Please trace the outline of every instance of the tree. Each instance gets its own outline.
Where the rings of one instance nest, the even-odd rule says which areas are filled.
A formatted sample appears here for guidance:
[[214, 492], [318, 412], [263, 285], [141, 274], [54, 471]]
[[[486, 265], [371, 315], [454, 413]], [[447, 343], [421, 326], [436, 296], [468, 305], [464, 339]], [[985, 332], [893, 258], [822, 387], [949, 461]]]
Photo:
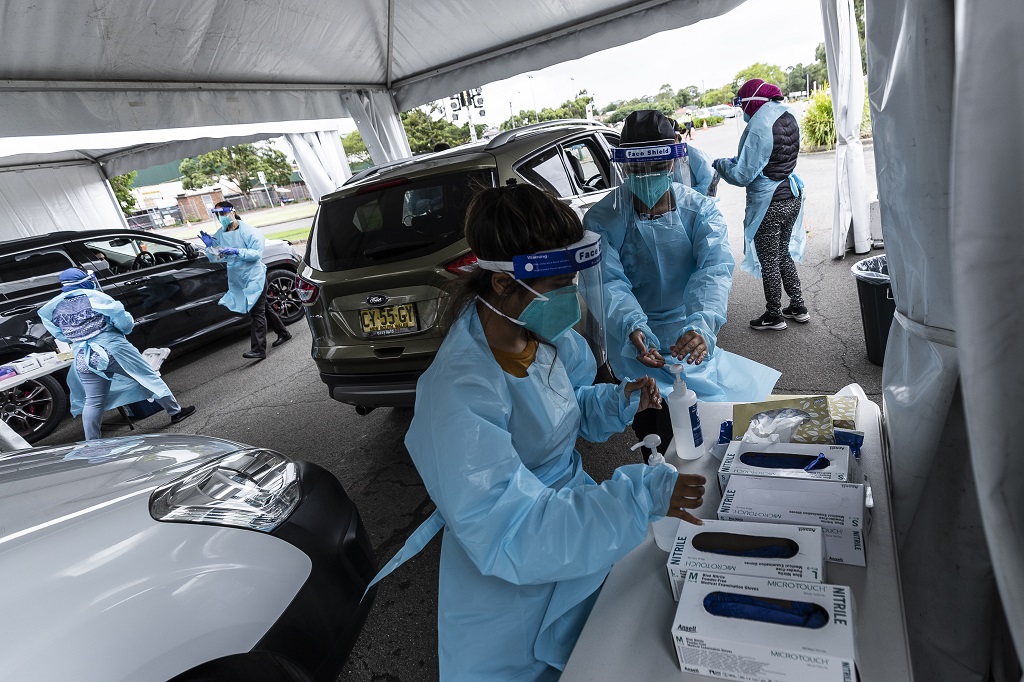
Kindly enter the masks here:
[[766, 82], [774, 84], [781, 89], [785, 87], [786, 81], [786, 74], [779, 66], [762, 63], [756, 63], [737, 73], [734, 80], [737, 84], [737, 88], [745, 82], [754, 78], [758, 78]]
[[[445, 117], [433, 118], [441, 110], [432, 104], [428, 112], [420, 108], [401, 113], [401, 119], [413, 154], [432, 152], [437, 143], [445, 143], [452, 147], [467, 143], [471, 140], [468, 122], [461, 127], [449, 122]], [[486, 129], [486, 125], [474, 123], [478, 139]]]
[[721, 104], [731, 104], [736, 96], [737, 89], [736, 85], [732, 83], [717, 89], [705, 91], [701, 99], [703, 106], [713, 106]]
[[854, 0], [854, 10], [856, 18], [861, 51], [862, 67], [865, 74], [867, 73], [866, 34], [865, 29], [865, 5], [864, 0]]
[[223, 178], [230, 180], [246, 195], [258, 182], [258, 172], [263, 170], [270, 184], [287, 184], [290, 180], [292, 169], [285, 155], [266, 143], [256, 143], [224, 148], [201, 155], [194, 160], [185, 158], [179, 166], [184, 189], [195, 189], [216, 184]]
[[532, 110], [522, 110], [511, 118], [504, 121], [499, 127], [503, 130], [507, 130], [524, 125], [527, 120], [532, 123], [564, 119], [575, 119], [586, 118], [587, 105], [594, 100], [585, 90], [581, 90], [574, 99], [567, 100], [555, 108], [543, 108], [539, 112]]
[[110, 185], [122, 211], [126, 216], [130, 216], [135, 209], [137, 204], [136, 198], [131, 192], [133, 183], [137, 175], [136, 170], [131, 172], [113, 177], [109, 179]]
[[806, 76], [806, 70], [802, 63], [799, 63], [786, 69], [786, 84], [783, 89], [784, 93], [789, 93], [802, 91], [807, 89]]
[[366, 162], [370, 161], [370, 155], [358, 130], [356, 130], [341, 138], [342, 145], [349, 160], [356, 163]]
[[825, 44], [819, 43], [815, 51], [815, 62], [806, 68], [806, 73], [810, 80], [812, 89], [816, 83], [818, 87], [823, 87], [828, 80], [828, 72], [827, 68]]

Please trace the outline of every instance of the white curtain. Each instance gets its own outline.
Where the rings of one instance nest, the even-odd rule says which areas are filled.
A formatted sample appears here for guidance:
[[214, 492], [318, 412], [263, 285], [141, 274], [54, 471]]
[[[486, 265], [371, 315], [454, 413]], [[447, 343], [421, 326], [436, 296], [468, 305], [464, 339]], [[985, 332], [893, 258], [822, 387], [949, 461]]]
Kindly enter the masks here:
[[[1002, 359], [1007, 370], [1020, 356], [1022, 333], [1019, 316], [1020, 265], [1007, 251], [1022, 249], [1014, 210], [1022, 176], [1011, 144], [1018, 135], [1012, 102], [1003, 97], [1000, 111], [982, 114], [983, 92], [1010, 93], [1021, 86], [1021, 60], [1006, 52], [1018, 48], [1011, 30], [1000, 43], [980, 29], [970, 50], [962, 43], [966, 1], [957, 22], [951, 0], [897, 0], [867, 5], [868, 70], [882, 226], [897, 312], [888, 340], [883, 371], [883, 398], [893, 474], [893, 508], [899, 544], [904, 601], [916, 679], [932, 682], [979, 682], [1017, 678], [1003, 676], [1003, 609], [1019, 627], [1021, 601], [996, 592], [988, 544], [1020, 519], [1020, 474], [1014, 479], [1007, 467], [1015, 458], [1008, 432], [1024, 413], [1021, 374], [1011, 375], [994, 366]], [[974, 70], [988, 78], [989, 89], [976, 91], [976, 116], [963, 117], [952, 86]], [[1019, 3], [1004, 0], [1000, 8], [970, 9], [988, 17], [993, 26], [1020, 12]], [[971, 135], [985, 136], [993, 151], [965, 145], [956, 166], [950, 152], [950, 141], [972, 142]], [[1010, 550], [1004, 574], [1021, 581], [1021, 555]], [[998, 376], [999, 386], [961, 369], [961, 359]], [[1006, 182], [997, 201], [979, 170]], [[978, 206], [985, 206], [990, 238], [979, 238]], [[975, 416], [983, 412], [991, 428], [980, 441]], [[952, 198], [972, 207], [951, 217]], [[995, 530], [983, 525], [981, 509], [998, 521]], [[950, 248], [960, 233], [972, 248]], [[992, 287], [996, 287], [1006, 306], [992, 302]], [[996, 253], [1005, 258], [1006, 268], [993, 267]], [[965, 307], [966, 290], [977, 297]], [[1016, 381], [1016, 394], [1004, 392]], [[960, 393], [960, 378], [970, 390]], [[1002, 499], [988, 500], [997, 489]], [[1016, 281], [1017, 299], [1009, 282]]]
[[345, 107], [355, 122], [365, 145], [374, 163], [379, 164], [412, 156], [411, 149], [394, 100], [390, 93], [378, 91], [359, 91], [345, 92], [342, 96]]
[[[1024, 651], [1024, 458], [1020, 456], [1021, 435], [1019, 430], [1024, 412], [1024, 244], [1021, 233], [1021, 196], [1024, 185], [1024, 141], [1020, 128], [1020, 113], [1024, 108], [1024, 7], [1019, 0], [994, 0], [982, 4], [956, 1], [956, 49], [951, 172], [951, 239], [955, 308], [960, 350], [961, 383], [965, 399], [970, 449], [984, 529], [1002, 605], [1017, 653]], [[1000, 106], [993, 111], [987, 104], [994, 92]]]
[[0, 169], [0, 241], [63, 230], [83, 230], [121, 228], [126, 226], [126, 222], [107, 181], [97, 165], [88, 163], [81, 165], [70, 165], [25, 169]]
[[286, 139], [292, 150], [303, 177], [315, 201], [338, 188], [352, 175], [346, 154], [341, 143], [340, 131], [336, 130], [328, 130], [318, 132], [286, 134]]
[[852, 245], [856, 253], [863, 254], [871, 250], [870, 222], [863, 148], [860, 137], [864, 100], [864, 84], [857, 24], [852, 0], [820, 0], [825, 30], [826, 55], [837, 138], [835, 204], [831, 251], [831, 258], [843, 258], [850, 241], [849, 234], [852, 226], [853, 234]]

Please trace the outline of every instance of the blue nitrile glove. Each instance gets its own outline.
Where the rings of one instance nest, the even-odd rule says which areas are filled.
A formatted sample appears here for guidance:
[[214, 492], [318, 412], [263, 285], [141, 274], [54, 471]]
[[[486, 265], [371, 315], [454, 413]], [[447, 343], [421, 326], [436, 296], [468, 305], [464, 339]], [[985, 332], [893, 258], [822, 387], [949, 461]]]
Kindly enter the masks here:
[[212, 247], [215, 243], [212, 237], [204, 231], [200, 231], [199, 237], [204, 244], [208, 247]]
[[237, 248], [230, 247], [226, 247], [221, 249], [220, 254], [223, 255], [236, 255], [240, 252]]

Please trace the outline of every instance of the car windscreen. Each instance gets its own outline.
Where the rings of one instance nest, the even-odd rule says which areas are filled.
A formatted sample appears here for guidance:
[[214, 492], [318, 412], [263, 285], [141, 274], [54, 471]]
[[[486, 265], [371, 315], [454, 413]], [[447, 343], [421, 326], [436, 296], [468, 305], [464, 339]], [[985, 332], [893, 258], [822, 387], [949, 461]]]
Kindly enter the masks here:
[[307, 263], [321, 271], [339, 271], [398, 262], [430, 254], [449, 246], [463, 237], [463, 219], [469, 200], [477, 190], [493, 186], [493, 173], [487, 169], [433, 176], [417, 180], [397, 179], [363, 187], [358, 193], [342, 198], [326, 201], [321, 204], [307, 254]]

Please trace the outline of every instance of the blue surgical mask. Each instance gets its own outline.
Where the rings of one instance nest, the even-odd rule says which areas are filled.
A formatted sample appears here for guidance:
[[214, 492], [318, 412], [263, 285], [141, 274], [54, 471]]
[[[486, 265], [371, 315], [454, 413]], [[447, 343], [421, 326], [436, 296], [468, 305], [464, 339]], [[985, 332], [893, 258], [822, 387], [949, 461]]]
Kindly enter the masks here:
[[518, 282], [539, 297], [530, 302], [518, 317], [518, 321], [522, 326], [548, 341], [553, 342], [564, 334], [581, 320], [581, 313], [578, 294], [578, 285], [569, 285], [541, 295], [522, 282]]
[[228, 214], [220, 214], [217, 216], [219, 222], [221, 226], [225, 228], [229, 226], [232, 222], [232, 217]]
[[671, 169], [642, 175], [627, 175], [625, 185], [647, 208], [652, 208], [671, 187], [673, 178]]
[[751, 118], [749, 114], [744, 111], [742, 115], [743, 117], [744, 122], [749, 122]]

